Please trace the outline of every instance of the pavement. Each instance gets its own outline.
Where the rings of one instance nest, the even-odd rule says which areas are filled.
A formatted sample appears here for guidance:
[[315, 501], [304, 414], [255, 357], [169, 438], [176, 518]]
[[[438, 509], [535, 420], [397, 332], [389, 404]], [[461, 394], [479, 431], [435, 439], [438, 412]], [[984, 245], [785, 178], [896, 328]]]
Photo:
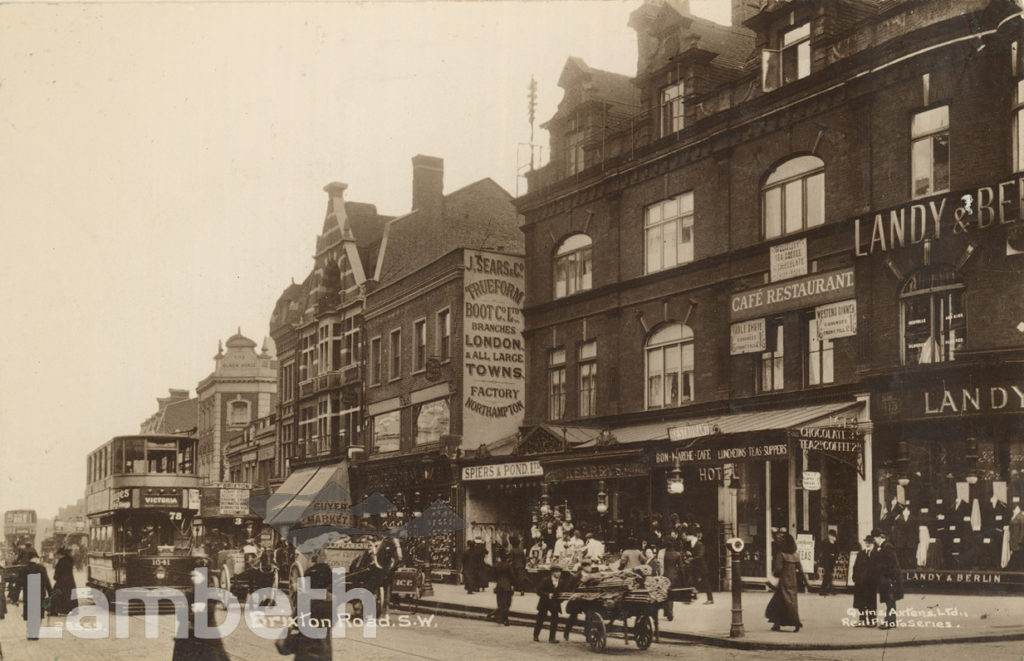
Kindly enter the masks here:
[[[775, 633], [763, 615], [772, 593], [765, 591], [743, 591], [742, 596], [743, 637], [731, 637], [732, 593], [714, 593], [714, 604], [704, 605], [704, 594], [691, 604], [675, 603], [673, 621], [659, 617], [659, 642], [691, 642], [742, 649], [783, 649], [808, 650], [851, 649], [1010, 640], [1024, 640], [1024, 595], [983, 595], [910, 594], [897, 603], [898, 627], [886, 630], [854, 626], [858, 618], [849, 593], [826, 596], [813, 592], [798, 595], [798, 606], [803, 627], [796, 633], [791, 626]], [[460, 585], [434, 584], [434, 595], [425, 597], [413, 604], [417, 610], [453, 616], [483, 619], [496, 605], [493, 589], [468, 595]], [[532, 626], [536, 612], [537, 595], [514, 593], [510, 621], [515, 625]], [[610, 632], [608, 645], [616, 639]]]

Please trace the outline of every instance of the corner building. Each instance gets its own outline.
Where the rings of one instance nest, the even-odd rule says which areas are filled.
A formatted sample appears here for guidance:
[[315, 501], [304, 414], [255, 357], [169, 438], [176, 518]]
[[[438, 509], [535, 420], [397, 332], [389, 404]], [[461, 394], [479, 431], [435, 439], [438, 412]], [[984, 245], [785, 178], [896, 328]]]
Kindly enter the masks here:
[[[550, 122], [552, 160], [528, 175], [529, 192], [516, 201], [525, 218], [527, 391], [525, 428], [512, 454], [539, 462], [546, 501], [571, 510], [580, 525], [600, 531], [613, 545], [678, 519], [700, 524], [713, 566], [728, 581], [724, 540], [736, 535], [746, 542], [741, 579], [762, 582], [771, 570], [771, 530], [790, 530], [808, 560], [831, 529], [845, 553], [876, 525], [891, 530], [910, 589], [1022, 587], [1024, 575], [1009, 558], [1008, 526], [1020, 505], [1024, 456], [1022, 225], [1024, 218], [1024, 76], [1021, 11], [1010, 2], [733, 2], [733, 25], [724, 26], [690, 15], [686, 2], [648, 1], [628, 19], [638, 38], [638, 72], [629, 82], [570, 57], [559, 82], [565, 96]], [[848, 554], [838, 562], [837, 584], [844, 585]]]

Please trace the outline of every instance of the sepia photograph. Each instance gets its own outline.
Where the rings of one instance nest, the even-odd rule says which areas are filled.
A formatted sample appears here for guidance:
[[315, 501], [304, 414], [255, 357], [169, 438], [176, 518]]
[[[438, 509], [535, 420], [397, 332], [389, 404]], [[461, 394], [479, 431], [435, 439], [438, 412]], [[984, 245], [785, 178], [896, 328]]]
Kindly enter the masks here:
[[184, 0], [68, 1], [0, 0], [0, 294], [7, 357], [0, 375], [0, 661], [522, 660], [587, 658], [838, 661], [1024, 657], [1024, 0]]

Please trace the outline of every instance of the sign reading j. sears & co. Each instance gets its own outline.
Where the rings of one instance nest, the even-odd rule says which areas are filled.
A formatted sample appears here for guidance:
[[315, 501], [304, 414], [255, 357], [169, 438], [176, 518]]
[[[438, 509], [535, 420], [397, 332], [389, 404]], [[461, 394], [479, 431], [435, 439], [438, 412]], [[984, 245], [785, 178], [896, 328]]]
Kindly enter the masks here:
[[524, 409], [525, 369], [525, 347], [522, 336], [523, 324], [521, 309], [524, 298], [525, 264], [524, 258], [483, 251], [465, 250], [463, 329], [463, 449], [473, 449], [479, 445], [514, 433], [522, 422]]

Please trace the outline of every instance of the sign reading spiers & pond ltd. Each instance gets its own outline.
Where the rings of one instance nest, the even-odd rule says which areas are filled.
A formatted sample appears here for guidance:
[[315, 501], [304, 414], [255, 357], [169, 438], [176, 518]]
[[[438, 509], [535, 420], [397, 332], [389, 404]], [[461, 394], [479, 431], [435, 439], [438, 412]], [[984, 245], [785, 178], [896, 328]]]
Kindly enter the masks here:
[[523, 325], [521, 310], [525, 295], [524, 258], [483, 251], [465, 250], [463, 329], [463, 449], [469, 449], [514, 434], [522, 423], [524, 408], [525, 366], [525, 348], [522, 335]]

